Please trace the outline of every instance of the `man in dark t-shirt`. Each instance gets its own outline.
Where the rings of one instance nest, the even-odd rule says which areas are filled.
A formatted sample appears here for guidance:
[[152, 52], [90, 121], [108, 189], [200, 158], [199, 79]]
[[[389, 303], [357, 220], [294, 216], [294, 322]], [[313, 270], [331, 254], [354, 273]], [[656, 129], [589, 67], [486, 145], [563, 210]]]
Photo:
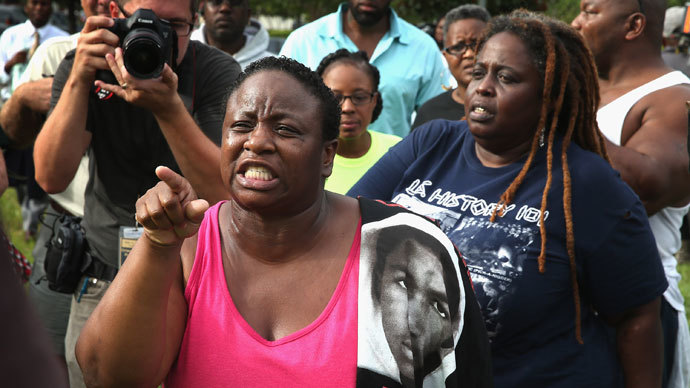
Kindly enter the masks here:
[[[118, 37], [105, 28], [113, 26], [113, 19], [99, 15], [87, 19], [76, 50], [67, 55], [56, 72], [49, 116], [36, 141], [34, 156], [37, 182], [48, 192], [61, 192], [70, 181], [83, 154], [88, 151], [90, 158], [90, 175], [86, 190], [83, 226], [93, 260], [79, 284], [72, 304], [66, 338], [66, 353], [71, 387], [85, 386], [73, 353], [80, 330], [114, 277], [120, 260], [118, 249], [126, 246], [123, 234], [136, 232], [134, 217], [136, 199], [157, 182], [155, 166], [166, 165], [185, 175], [200, 196], [213, 203], [228, 196], [221, 182], [219, 169], [221, 132], [224, 108], [221, 103], [226, 89], [241, 71], [235, 59], [220, 51], [188, 39], [195, 16], [195, 2], [170, 2], [163, 0], [131, 0], [110, 3], [111, 17], [128, 18], [144, 5], [166, 20], [177, 35], [177, 56], [164, 66], [160, 78], [138, 79], [129, 74], [124, 65]], [[112, 70], [116, 83], [110, 84], [96, 80], [97, 70]]]

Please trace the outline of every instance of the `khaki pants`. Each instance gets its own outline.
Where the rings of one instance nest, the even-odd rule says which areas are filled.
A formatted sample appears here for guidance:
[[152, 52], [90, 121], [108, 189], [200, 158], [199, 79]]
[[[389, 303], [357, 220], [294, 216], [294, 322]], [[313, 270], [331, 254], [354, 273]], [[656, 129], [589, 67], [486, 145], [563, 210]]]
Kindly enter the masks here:
[[[77, 362], [75, 354], [75, 348], [79, 335], [87, 320], [98, 304], [104, 295], [111, 282], [102, 280], [98, 280], [91, 278], [83, 277], [80, 281], [79, 285], [72, 298], [69, 319], [65, 341], [65, 352], [69, 376], [70, 388], [86, 388], [81, 370]], [[87, 284], [85, 290], [83, 287], [85, 280]]]

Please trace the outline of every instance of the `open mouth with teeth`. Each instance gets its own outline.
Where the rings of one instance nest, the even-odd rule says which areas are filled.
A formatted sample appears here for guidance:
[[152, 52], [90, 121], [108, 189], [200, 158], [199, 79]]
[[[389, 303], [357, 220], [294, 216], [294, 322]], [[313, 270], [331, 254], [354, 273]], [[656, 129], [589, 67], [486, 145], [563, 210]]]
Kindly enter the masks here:
[[250, 166], [244, 173], [245, 178], [253, 180], [268, 181], [272, 180], [274, 177], [270, 170], [264, 167], [260, 166]]
[[276, 187], [279, 184], [279, 180], [275, 173], [265, 166], [255, 165], [247, 165], [247, 166], [240, 168], [236, 176], [238, 185], [251, 190], [258, 190], [262, 191], [269, 190]]
[[486, 108], [482, 106], [477, 105], [473, 106], [468, 115], [468, 119], [479, 122], [488, 120], [492, 118], [493, 114], [486, 109]]

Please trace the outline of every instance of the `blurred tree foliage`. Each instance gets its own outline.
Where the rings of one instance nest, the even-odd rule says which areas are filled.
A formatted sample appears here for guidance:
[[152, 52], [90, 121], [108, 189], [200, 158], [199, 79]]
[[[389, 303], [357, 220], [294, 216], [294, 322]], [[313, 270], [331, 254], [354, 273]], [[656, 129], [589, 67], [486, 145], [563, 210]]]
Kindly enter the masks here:
[[[577, 15], [580, 11], [580, 4], [579, 0], [546, 0], [547, 8], [545, 12], [548, 15], [559, 19], [565, 22], [570, 23]], [[667, 0], [667, 7], [684, 5], [689, 0]]]
[[[293, 0], [289, 2], [282, 0], [262, 0], [253, 2], [252, 6], [256, 14], [278, 15], [296, 18], [301, 23], [312, 21], [324, 15], [335, 11], [341, 0]], [[402, 18], [414, 24], [427, 23], [433, 22], [453, 8], [466, 3], [478, 3], [478, 0], [471, 1], [465, 0], [393, 0], [391, 5]], [[487, 9], [494, 15], [507, 12], [513, 9], [522, 7], [533, 10], [546, 10], [547, 0], [486, 0]]]
[[[343, 0], [253, 0], [252, 5], [255, 14], [276, 15], [295, 18], [299, 25], [309, 22], [334, 11]], [[496, 15], [509, 12], [514, 9], [519, 8], [542, 11], [551, 16], [569, 23], [579, 12], [579, 0], [483, 0], [491, 14]], [[414, 24], [430, 23], [434, 22], [452, 8], [468, 3], [478, 3], [482, 0], [392, 0], [392, 6], [401, 17]], [[79, 0], [53, 0], [60, 8], [70, 10], [72, 15], [80, 10]], [[668, 0], [668, 6], [684, 5], [687, 0]], [[18, 0], [0, 0], [5, 3], [18, 2]]]
[[[424, 0], [394, 0], [392, 5], [401, 17], [413, 23], [417, 24], [425, 22], [432, 22], [436, 20], [453, 8], [463, 4], [472, 3], [478, 3], [478, 1]], [[509, 12], [518, 8], [524, 8], [532, 10], [541, 10], [545, 9], [545, 0], [485, 0], [486, 6], [492, 15], [496, 15]]]
[[279, 0], [265, 0], [255, 1], [251, 4], [255, 14], [276, 15], [295, 18], [301, 24], [312, 21], [335, 10], [340, 2], [339, 0], [293, 0], [289, 1]]
[[580, 1], [576, 0], [547, 0], [547, 8], [545, 13], [550, 16], [561, 20], [569, 24], [577, 15], [580, 11]]

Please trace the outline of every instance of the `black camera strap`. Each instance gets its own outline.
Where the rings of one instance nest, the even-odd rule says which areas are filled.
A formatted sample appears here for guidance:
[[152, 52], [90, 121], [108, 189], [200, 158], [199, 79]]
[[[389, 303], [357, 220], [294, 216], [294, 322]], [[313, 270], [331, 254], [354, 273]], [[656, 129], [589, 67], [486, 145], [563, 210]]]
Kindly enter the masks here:
[[173, 28], [172, 31], [172, 36], [173, 40], [172, 49], [172, 55], [171, 66], [172, 70], [176, 73], [177, 67], [177, 59], [179, 51], [178, 48], [178, 37], [176, 32]]
[[[62, 214], [52, 213], [47, 211], [39, 215], [39, 221], [44, 227], [48, 227], [51, 231], [51, 235], [45, 243], [44, 245], [47, 251], [50, 246], [51, 242], [55, 239], [55, 227], [57, 222], [61, 215]], [[45, 273], [44, 275], [35, 281], [35, 284], [39, 285], [42, 280], [48, 280], [48, 279]], [[46, 214], [52, 216], [53, 218], [52, 224], [48, 224], [45, 219]]]
[[192, 103], [191, 108], [192, 116], [194, 113], [195, 102], [196, 96], [196, 80], [197, 82], [196, 75], [196, 67], [197, 63], [196, 58], [196, 53], [195, 46], [191, 44], [193, 58], [192, 63]]

